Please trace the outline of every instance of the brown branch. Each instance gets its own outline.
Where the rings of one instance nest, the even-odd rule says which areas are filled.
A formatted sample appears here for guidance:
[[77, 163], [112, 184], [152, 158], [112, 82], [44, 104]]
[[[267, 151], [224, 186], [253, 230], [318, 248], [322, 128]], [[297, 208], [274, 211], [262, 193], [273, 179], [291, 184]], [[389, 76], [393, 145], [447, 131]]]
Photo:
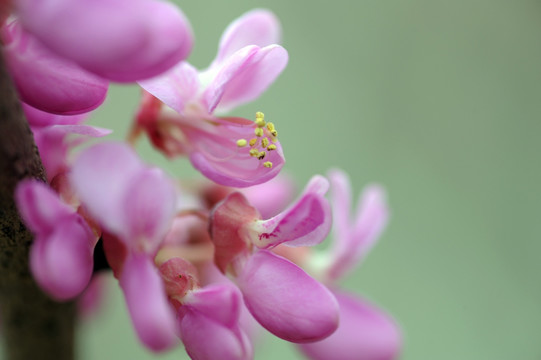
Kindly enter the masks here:
[[13, 195], [16, 184], [24, 178], [34, 178], [45, 181], [44, 170], [32, 134], [24, 116], [14, 88], [0, 52], [0, 331], [4, 339], [4, 347], [7, 360], [43, 359], [70, 360], [74, 355], [74, 327], [75, 307], [73, 303], [57, 303], [49, 299], [36, 285], [29, 271], [28, 262], [29, 247], [32, 241], [32, 236], [21, 221], [14, 203]]

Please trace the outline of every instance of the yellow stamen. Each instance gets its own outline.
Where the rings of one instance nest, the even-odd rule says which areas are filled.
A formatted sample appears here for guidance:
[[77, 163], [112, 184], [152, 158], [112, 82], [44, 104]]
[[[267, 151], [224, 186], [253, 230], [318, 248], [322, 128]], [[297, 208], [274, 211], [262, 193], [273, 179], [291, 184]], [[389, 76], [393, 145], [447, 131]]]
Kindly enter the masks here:
[[249, 152], [250, 156], [255, 157], [257, 157], [259, 155], [259, 151], [258, 150], [254, 148], [253, 150], [252, 148]]
[[257, 127], [254, 131], [255, 135], [259, 137], [263, 136], [263, 129], [258, 127], [258, 129]]
[[249, 144], [252, 148], [257, 142], [257, 138], [254, 138], [249, 141]]
[[256, 112], [256, 119], [260, 119], [264, 120], [264, 113], [260, 112]]
[[273, 137], [277, 137], [278, 134], [276, 130], [271, 130], [273, 131], [270, 131]]
[[264, 161], [263, 166], [267, 168], [272, 168], [273, 164], [272, 162], [268, 161], [266, 162], [265, 163]]
[[260, 151], [262, 152], [259, 152], [257, 156], [259, 160], [261, 160], [265, 158], [266, 154], [266, 152], [264, 151]]
[[268, 146], [269, 142], [267, 138], [265, 138], [267, 137], [263, 138], [261, 142], [261, 146], [265, 148]]
[[270, 131], [276, 130], [275, 129], [274, 124], [271, 122], [270, 122], [266, 124], [267, 129]]
[[239, 147], [243, 147], [247, 145], [247, 141], [244, 139], [241, 139], [237, 140], [237, 146]]
[[268, 146], [267, 149], [269, 151], [276, 150], [277, 146], [276, 148], [276, 145], [272, 144]]

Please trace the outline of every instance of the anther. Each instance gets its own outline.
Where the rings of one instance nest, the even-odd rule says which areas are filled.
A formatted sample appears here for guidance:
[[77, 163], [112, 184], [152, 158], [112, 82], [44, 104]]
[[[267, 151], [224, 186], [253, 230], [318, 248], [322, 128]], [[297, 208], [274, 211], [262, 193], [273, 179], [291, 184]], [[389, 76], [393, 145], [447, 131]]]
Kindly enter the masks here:
[[270, 131], [276, 130], [275, 129], [274, 124], [271, 122], [270, 122], [266, 124], [267, 129]]
[[252, 148], [249, 152], [250, 156], [255, 157], [257, 157], [259, 155], [259, 151], [258, 150], [254, 148], [253, 150]]
[[261, 160], [265, 158], [266, 154], [266, 152], [264, 151], [260, 151], [262, 152], [259, 152], [257, 156], [259, 160]]
[[270, 131], [273, 137], [277, 137], [278, 134], [276, 130], [272, 130]]
[[273, 165], [272, 162], [268, 161], [266, 162], [265, 163], [264, 161], [263, 166], [267, 168], [272, 168]]
[[269, 151], [276, 150], [277, 146], [276, 148], [276, 145], [272, 144], [268, 146], [267, 149]]
[[257, 138], [252, 138], [249, 142], [249, 144], [251, 147], [255, 145], [257, 142]]
[[236, 140], [238, 141], [236, 142], [238, 147], [243, 147], [247, 145], [247, 141], [244, 139], [238, 139], [240, 140]]
[[258, 129], [257, 127], [254, 131], [255, 135], [259, 137], [263, 136], [263, 129], [258, 127]]
[[264, 148], [268, 146], [269, 142], [269, 141], [265, 136], [261, 141], [261, 146]]

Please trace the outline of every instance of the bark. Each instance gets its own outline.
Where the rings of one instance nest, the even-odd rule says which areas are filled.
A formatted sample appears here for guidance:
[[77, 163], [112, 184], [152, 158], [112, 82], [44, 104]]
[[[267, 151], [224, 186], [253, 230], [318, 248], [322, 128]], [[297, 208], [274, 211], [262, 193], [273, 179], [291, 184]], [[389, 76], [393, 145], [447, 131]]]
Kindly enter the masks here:
[[21, 221], [15, 205], [13, 195], [16, 184], [24, 178], [34, 178], [45, 181], [44, 170], [30, 129], [25, 119], [13, 85], [8, 73], [1, 52], [0, 55], [0, 332], [4, 340], [3, 346], [6, 359], [13, 360], [42, 359], [69, 360], [74, 358], [74, 330], [75, 308], [73, 303], [57, 303], [49, 299], [36, 285], [29, 271], [28, 256], [30, 246], [32, 242], [32, 236]]

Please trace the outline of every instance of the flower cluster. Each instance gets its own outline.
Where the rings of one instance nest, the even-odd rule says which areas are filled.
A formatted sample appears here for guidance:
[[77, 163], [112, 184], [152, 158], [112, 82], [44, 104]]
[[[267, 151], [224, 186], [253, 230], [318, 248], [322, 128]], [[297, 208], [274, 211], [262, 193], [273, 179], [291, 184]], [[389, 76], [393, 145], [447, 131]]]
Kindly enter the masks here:
[[[365, 256], [385, 226], [388, 214], [383, 190], [376, 186], [365, 189], [357, 214], [351, 220], [349, 183], [345, 174], [337, 170], [326, 177], [315, 175], [295, 200], [291, 180], [279, 174], [286, 161], [275, 124], [258, 111], [253, 120], [223, 115], [261, 95], [287, 66], [288, 53], [280, 44], [281, 30], [276, 16], [267, 10], [252, 10], [234, 21], [220, 38], [218, 54], [205, 70], [197, 70], [185, 60], [192, 47], [192, 35], [189, 24], [178, 8], [160, 0], [17, 0], [12, 3], [13, 14], [1, 13], [2, 25], [0, 36], [5, 56], [46, 170], [47, 183], [27, 179], [18, 185], [15, 196], [22, 217], [35, 236], [30, 253], [30, 266], [36, 281], [49, 296], [60, 301], [81, 298], [86, 291], [95, 291], [95, 253], [101, 250], [120, 286], [135, 330], [142, 344], [154, 351], [166, 351], [182, 342], [191, 359], [250, 359], [254, 357], [253, 344], [261, 327], [274, 335], [296, 344], [311, 359], [393, 359], [398, 355], [402, 339], [393, 319], [366, 301], [339, 289], [336, 281]], [[105, 99], [108, 81], [137, 82], [142, 89], [142, 99], [127, 142], [99, 142], [75, 153], [75, 147], [92, 138], [107, 136], [110, 131], [82, 124], [93, 110]], [[135, 152], [135, 142], [145, 133], [156, 149], [169, 157], [185, 156], [206, 179], [195, 184], [172, 178], [161, 169], [146, 165]], [[332, 226], [334, 242], [325, 252], [312, 248], [327, 238]]]

